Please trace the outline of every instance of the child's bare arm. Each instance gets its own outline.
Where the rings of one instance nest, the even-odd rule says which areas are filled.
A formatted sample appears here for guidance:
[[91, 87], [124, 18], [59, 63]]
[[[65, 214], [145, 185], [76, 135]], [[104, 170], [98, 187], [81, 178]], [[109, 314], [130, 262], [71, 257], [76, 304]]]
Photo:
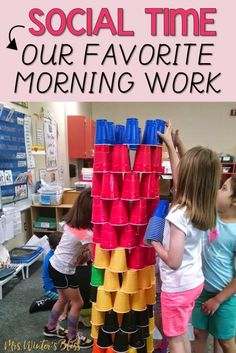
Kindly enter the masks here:
[[168, 150], [172, 172], [174, 188], [174, 190], [176, 190], [178, 175], [178, 169], [179, 157], [177, 153], [175, 148], [174, 143], [172, 136], [173, 134], [173, 130], [172, 126], [171, 121], [169, 121], [164, 134], [160, 133], [158, 133], [158, 134], [162, 139], [166, 145]]
[[185, 235], [183, 231], [182, 231], [177, 227], [173, 224], [171, 224], [170, 227], [170, 240], [169, 249], [165, 250], [161, 243], [152, 240], [152, 244], [155, 249], [157, 254], [167, 265], [168, 266], [173, 269], [176, 270], [181, 266], [183, 258]]
[[186, 151], [186, 148], [181, 138], [180, 137], [178, 128], [177, 130], [173, 131], [172, 137], [175, 148], [177, 148], [178, 154], [180, 159], [182, 158]]
[[205, 312], [209, 315], [213, 315], [214, 313], [222, 303], [233, 295], [236, 294], [236, 276], [227, 286], [214, 297], [205, 302], [202, 307], [204, 312]]

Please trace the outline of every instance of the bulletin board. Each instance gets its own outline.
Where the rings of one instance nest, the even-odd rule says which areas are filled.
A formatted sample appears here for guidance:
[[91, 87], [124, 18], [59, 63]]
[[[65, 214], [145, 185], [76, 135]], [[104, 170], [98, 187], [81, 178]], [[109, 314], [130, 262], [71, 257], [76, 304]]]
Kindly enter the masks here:
[[27, 198], [28, 196], [27, 181], [28, 177], [27, 168], [27, 159], [25, 143], [24, 126], [24, 114], [0, 105], [0, 181], [2, 205]]

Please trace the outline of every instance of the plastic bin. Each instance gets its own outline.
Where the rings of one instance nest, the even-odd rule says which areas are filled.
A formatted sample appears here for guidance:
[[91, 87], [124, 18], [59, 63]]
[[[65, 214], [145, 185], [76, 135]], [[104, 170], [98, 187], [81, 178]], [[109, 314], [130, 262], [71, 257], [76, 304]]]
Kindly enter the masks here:
[[41, 193], [43, 194], [39, 194], [39, 203], [43, 205], [60, 205], [62, 202], [62, 193], [60, 194], [45, 194]]
[[39, 198], [39, 194], [35, 193], [31, 195], [32, 203], [34, 205], [40, 204]]
[[34, 228], [46, 229], [55, 230], [56, 230], [56, 220], [54, 218], [46, 217], [39, 217], [37, 220], [33, 221], [33, 224]]

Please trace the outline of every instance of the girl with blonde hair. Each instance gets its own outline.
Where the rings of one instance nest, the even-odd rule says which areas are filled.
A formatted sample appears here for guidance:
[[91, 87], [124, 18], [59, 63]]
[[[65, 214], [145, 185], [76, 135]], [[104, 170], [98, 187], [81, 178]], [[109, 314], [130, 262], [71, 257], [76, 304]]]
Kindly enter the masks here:
[[[151, 241], [160, 259], [160, 269], [162, 284], [161, 303], [163, 330], [168, 339], [171, 353], [191, 353], [191, 348], [187, 333], [188, 325], [196, 298], [202, 293], [204, 279], [202, 271], [201, 252], [201, 241], [204, 231], [214, 228], [216, 223], [216, 198], [220, 180], [220, 164], [218, 156], [210, 149], [199, 146], [191, 149], [186, 152], [180, 161], [177, 168], [178, 178], [175, 178], [176, 184], [175, 202], [166, 219], [163, 240], [157, 241]], [[171, 124], [168, 128], [169, 134], [165, 134], [164, 140], [167, 145], [172, 165], [178, 164], [178, 159], [171, 135]]]

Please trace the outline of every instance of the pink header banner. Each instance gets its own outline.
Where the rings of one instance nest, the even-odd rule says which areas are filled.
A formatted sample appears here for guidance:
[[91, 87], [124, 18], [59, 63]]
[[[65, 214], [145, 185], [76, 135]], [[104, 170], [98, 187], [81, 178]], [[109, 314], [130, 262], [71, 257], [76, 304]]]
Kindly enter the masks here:
[[36, 0], [15, 1], [9, 0], [1, 3], [0, 46], [0, 55], [1, 59], [0, 72], [1, 76], [0, 101], [147, 101], [236, 101], [236, 91], [235, 87], [236, 77], [236, 51], [235, 47], [236, 29], [235, 22], [236, 4], [235, 0], [222, 1], [212, 0], [184, 1], [158, 0], [139, 1], [129, 0], [85, 0], [76, 1]]

